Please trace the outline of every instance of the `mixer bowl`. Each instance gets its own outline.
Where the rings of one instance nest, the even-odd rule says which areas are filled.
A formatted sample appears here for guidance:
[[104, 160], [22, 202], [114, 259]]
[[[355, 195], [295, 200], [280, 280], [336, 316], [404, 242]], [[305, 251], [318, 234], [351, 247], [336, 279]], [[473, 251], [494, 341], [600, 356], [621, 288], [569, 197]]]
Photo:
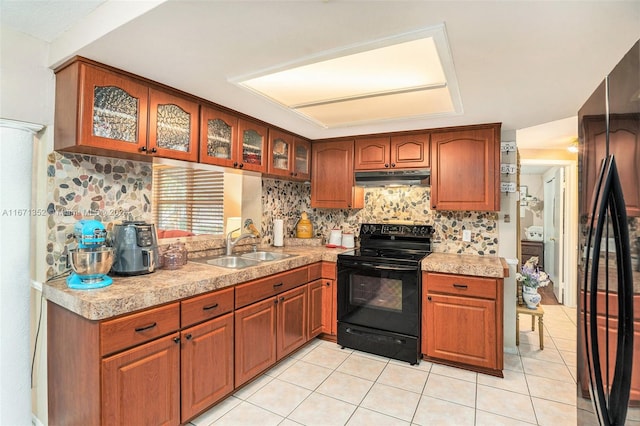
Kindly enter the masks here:
[[100, 247], [96, 248], [81, 248], [70, 250], [70, 263], [73, 270], [79, 277], [83, 281], [99, 279], [110, 271], [114, 258], [114, 249], [109, 247]]

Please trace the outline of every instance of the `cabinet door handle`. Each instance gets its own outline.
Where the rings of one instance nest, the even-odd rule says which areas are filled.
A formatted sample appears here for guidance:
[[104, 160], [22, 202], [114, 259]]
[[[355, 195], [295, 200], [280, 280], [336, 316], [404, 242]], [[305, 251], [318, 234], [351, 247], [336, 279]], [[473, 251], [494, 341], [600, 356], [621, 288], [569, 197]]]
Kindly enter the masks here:
[[427, 299], [429, 301], [433, 300], [432, 299], [431, 296], [428, 296]]
[[241, 163], [237, 166], [240, 168], [243, 168], [243, 165], [245, 164]]
[[384, 166], [385, 168], [389, 168], [389, 164], [387, 163], [385, 163]]
[[190, 332], [189, 334], [188, 334], [185, 336], [187, 340], [191, 340], [193, 336], [192, 335]]
[[279, 299], [281, 302], [285, 300], [285, 297], [280, 297], [280, 299]]
[[274, 304], [278, 304], [278, 300], [277, 297], [274, 301]]
[[216, 303], [215, 304], [207, 306], [205, 306], [204, 305], [203, 310], [206, 311], [217, 308], [219, 305], [220, 304]]
[[153, 153], [157, 153], [157, 149], [155, 147], [151, 149], [152, 154]]
[[173, 338], [174, 343], [176, 343], [176, 344], [180, 342], [181, 339], [178, 337], [174, 337], [176, 338]]
[[234, 162], [233, 165], [234, 168], [238, 166], [238, 163], [236, 162]]
[[147, 147], [145, 146], [141, 147], [139, 149], [140, 152], [145, 152], [147, 151]]
[[279, 287], [283, 286], [283, 285], [282, 281], [281, 283], [275, 284], [273, 285], [274, 289]]
[[395, 163], [391, 163], [391, 167], [394, 168], [396, 167], [396, 164]]
[[154, 328], [157, 324], [158, 323], [154, 322], [153, 323], [146, 326], [139, 327], [135, 328], [136, 333], [137, 332], [141, 332]]
[[467, 289], [468, 287], [469, 286], [465, 284], [461, 284], [455, 283], [453, 285], [454, 288], [463, 289]]
[[326, 283], [326, 286], [330, 286], [330, 282], [328, 280]]

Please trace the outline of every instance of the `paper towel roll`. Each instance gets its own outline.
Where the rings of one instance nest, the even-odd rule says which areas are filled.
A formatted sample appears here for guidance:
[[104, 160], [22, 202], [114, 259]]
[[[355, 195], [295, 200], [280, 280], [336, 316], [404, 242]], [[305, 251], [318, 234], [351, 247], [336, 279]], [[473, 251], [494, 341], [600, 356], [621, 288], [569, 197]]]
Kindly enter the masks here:
[[284, 227], [283, 220], [281, 219], [274, 219], [273, 224], [273, 245], [279, 247], [283, 246], [284, 231]]

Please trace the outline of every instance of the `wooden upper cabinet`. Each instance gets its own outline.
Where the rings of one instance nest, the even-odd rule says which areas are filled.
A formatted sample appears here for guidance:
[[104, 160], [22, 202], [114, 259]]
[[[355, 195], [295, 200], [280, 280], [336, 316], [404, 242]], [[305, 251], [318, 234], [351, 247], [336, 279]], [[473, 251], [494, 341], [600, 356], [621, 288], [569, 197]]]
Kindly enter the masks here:
[[199, 104], [194, 101], [159, 90], [151, 88], [149, 106], [149, 135], [147, 152], [164, 157], [190, 161], [198, 161]]
[[375, 138], [368, 138], [356, 139], [354, 144], [355, 148], [355, 161], [354, 170], [371, 170], [389, 168], [391, 163], [390, 158], [390, 137], [377, 137]]
[[246, 120], [208, 106], [203, 106], [201, 110], [200, 153], [200, 162], [234, 168], [260, 172], [266, 172], [266, 164], [264, 155], [267, 144], [267, 127], [252, 121]]
[[492, 124], [456, 131], [433, 132], [431, 136], [431, 205], [433, 209], [440, 210], [488, 211], [499, 211], [500, 207], [499, 175], [500, 133], [500, 124]]
[[[640, 216], [640, 187], [635, 183], [640, 182], [640, 116], [636, 114], [612, 114], [609, 119], [609, 153], [614, 155], [624, 195], [627, 215], [636, 217]], [[606, 156], [606, 127], [603, 117], [585, 117], [583, 121], [585, 140], [587, 141], [582, 153], [583, 157], [582, 164], [583, 170], [581, 174], [584, 193], [582, 210], [590, 214], [589, 207], [595, 184], [600, 172], [601, 162]]]
[[148, 100], [149, 90], [147, 86], [133, 79], [81, 62], [75, 62], [56, 72], [56, 83], [54, 149], [74, 152], [93, 153], [92, 148], [132, 153], [138, 153], [147, 143]]
[[199, 104], [190, 98], [156, 88], [153, 84], [96, 64], [77, 60], [56, 71], [56, 107], [54, 149], [74, 152], [140, 159], [150, 155], [190, 161], [198, 161], [198, 138]]
[[311, 155], [311, 146], [310, 142], [294, 135], [274, 129], [269, 129], [269, 147], [268, 174], [275, 176], [285, 177], [294, 180], [310, 180]]
[[311, 206], [315, 208], [363, 208], [363, 189], [354, 187], [354, 170], [353, 166], [354, 144], [353, 140], [341, 141], [316, 142], [312, 144], [312, 168], [311, 191]]
[[430, 156], [429, 133], [420, 133], [422, 134], [401, 135], [388, 137], [376, 137], [356, 139], [355, 144], [355, 162], [354, 169], [357, 171], [395, 168], [399, 169], [414, 168], [428, 168], [430, 165]]
[[292, 166], [292, 177], [296, 180], [303, 180], [308, 181], [311, 177], [311, 143], [308, 141], [298, 137], [294, 137], [293, 159]]
[[391, 166], [397, 168], [428, 168], [430, 165], [430, 135], [427, 133], [422, 134], [395, 136], [391, 137], [390, 146], [390, 152]]
[[239, 164], [237, 167], [247, 170], [265, 173], [267, 170], [267, 158], [265, 154], [267, 151], [268, 141], [267, 139], [268, 131], [267, 127], [256, 122], [239, 118], [238, 121], [238, 152], [241, 156], [237, 159]]
[[293, 135], [274, 129], [269, 129], [269, 147], [268, 151], [269, 155], [268, 164], [268, 173], [272, 175], [289, 177], [292, 162], [293, 142]]
[[238, 163], [240, 145], [238, 143], [238, 118], [232, 115], [208, 106], [202, 106], [200, 120], [200, 162], [228, 167], [236, 167]]

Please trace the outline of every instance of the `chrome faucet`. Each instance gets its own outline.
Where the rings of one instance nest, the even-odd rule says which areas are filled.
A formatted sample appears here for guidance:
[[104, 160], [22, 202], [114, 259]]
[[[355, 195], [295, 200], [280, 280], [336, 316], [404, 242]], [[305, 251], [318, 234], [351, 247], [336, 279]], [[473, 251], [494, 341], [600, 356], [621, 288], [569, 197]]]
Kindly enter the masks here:
[[242, 228], [238, 228], [236, 229], [231, 231], [227, 234], [226, 239], [226, 255], [231, 255], [233, 250], [233, 248], [240, 240], [251, 237], [255, 238], [257, 236], [253, 233], [243, 233], [236, 238], [232, 240], [232, 234], [235, 232], [240, 230]]

